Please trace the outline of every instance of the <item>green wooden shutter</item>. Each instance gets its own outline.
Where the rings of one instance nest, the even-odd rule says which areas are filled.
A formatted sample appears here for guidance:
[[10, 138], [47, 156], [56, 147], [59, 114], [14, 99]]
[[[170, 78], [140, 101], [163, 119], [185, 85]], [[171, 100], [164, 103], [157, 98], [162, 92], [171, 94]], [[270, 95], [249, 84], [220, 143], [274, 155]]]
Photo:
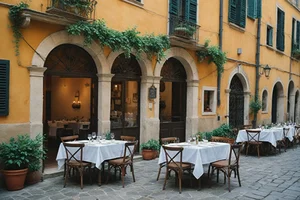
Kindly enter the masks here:
[[228, 18], [229, 22], [234, 23], [236, 23], [237, 13], [237, 11], [236, 0], [229, 0], [229, 11]]
[[284, 33], [284, 22], [285, 14], [282, 10], [278, 9], [277, 14], [277, 31], [276, 46], [278, 50], [283, 51], [284, 51], [285, 42]]
[[256, 16], [257, 18], [261, 18], [262, 16], [262, 0], [257, 0], [257, 12]]
[[0, 60], [0, 116], [7, 116], [9, 113], [9, 61], [7, 60]]
[[295, 50], [296, 46], [295, 31], [295, 25], [296, 21], [293, 17], [292, 22], [292, 46], [291, 51], [293, 52]]
[[186, 0], [186, 7], [187, 11], [186, 13], [188, 21], [195, 24], [197, 23], [197, 0]]
[[257, 0], [248, 0], [248, 11], [247, 16], [253, 19], [255, 19], [257, 16]]
[[170, 0], [169, 3], [169, 13], [173, 15], [178, 16], [179, 8], [179, 0]]
[[296, 37], [297, 49], [300, 49], [300, 21], [297, 21]]
[[245, 28], [246, 22], [246, 0], [240, 0], [240, 8], [239, 6], [240, 10], [239, 8], [240, 14], [239, 23], [238, 23], [241, 27]]

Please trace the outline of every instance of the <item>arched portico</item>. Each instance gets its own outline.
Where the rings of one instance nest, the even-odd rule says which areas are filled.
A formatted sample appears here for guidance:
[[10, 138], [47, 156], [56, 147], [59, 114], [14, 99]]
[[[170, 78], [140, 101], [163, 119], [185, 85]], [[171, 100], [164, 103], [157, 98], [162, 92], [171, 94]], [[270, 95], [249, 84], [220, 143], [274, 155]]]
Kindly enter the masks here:
[[291, 121], [295, 121], [295, 111], [294, 113], [295, 109], [295, 88], [293, 80], [290, 80], [288, 85], [287, 92], [287, 120]]
[[274, 123], [279, 123], [285, 121], [284, 116], [285, 115], [284, 110], [284, 98], [285, 98], [284, 94], [283, 85], [281, 81], [279, 80], [277, 81], [276, 81], [273, 87], [272, 94], [272, 115], [271, 122]]
[[[249, 81], [247, 75], [243, 69], [242, 65], [238, 65], [231, 73], [228, 80], [227, 88], [225, 89], [227, 101], [226, 114], [226, 116], [229, 116], [229, 112], [230, 104], [229, 105], [230, 99], [230, 94], [231, 88], [230, 90], [230, 85], [232, 81], [233, 77], [237, 76], [239, 79], [242, 85], [244, 94], [244, 107], [243, 105], [244, 111], [244, 119], [243, 117], [244, 124], [249, 124], [249, 111], [250, 93], [250, 88]], [[227, 123], [229, 123], [229, 118], [227, 118]]]
[[[183, 66], [185, 70], [187, 77], [187, 96], [186, 105], [187, 103], [186, 112], [186, 139], [193, 134], [197, 133], [198, 129], [198, 94], [199, 80], [197, 68], [196, 64], [194, 60], [190, 54], [185, 50], [181, 48], [176, 47], [172, 47], [165, 52], [165, 56], [163, 60], [157, 63], [154, 70], [154, 77], [160, 77], [161, 71], [164, 64], [169, 58], [174, 58], [178, 60]], [[158, 124], [157, 129], [155, 132], [159, 133], [159, 106], [155, 106], [154, 117]], [[159, 88], [157, 91], [157, 97], [159, 97]]]
[[[81, 47], [89, 53], [92, 57], [96, 65], [99, 79], [98, 87], [100, 91], [101, 89], [106, 87], [103, 85], [108, 77], [104, 75], [106, 75], [109, 69], [107, 65], [106, 59], [101, 48], [94, 42], [89, 46], [84, 46], [83, 44], [84, 38], [81, 36], [71, 36], [65, 31], [60, 31], [50, 35], [43, 40], [39, 45], [36, 50], [32, 58], [31, 67], [28, 67], [29, 72], [30, 76], [30, 135], [34, 136], [39, 133], [43, 133], [43, 80], [44, 72], [46, 69], [44, 66], [45, 61], [50, 52], [56, 47], [62, 44], [71, 44], [76, 45]], [[109, 115], [104, 115], [101, 111], [105, 107], [105, 103], [102, 98], [100, 98], [102, 90], [101, 92], [98, 92], [99, 96], [98, 101], [98, 109], [100, 112], [98, 112], [98, 128], [103, 127], [103, 123], [107, 121], [109, 122]], [[108, 116], [108, 120], [104, 117]]]

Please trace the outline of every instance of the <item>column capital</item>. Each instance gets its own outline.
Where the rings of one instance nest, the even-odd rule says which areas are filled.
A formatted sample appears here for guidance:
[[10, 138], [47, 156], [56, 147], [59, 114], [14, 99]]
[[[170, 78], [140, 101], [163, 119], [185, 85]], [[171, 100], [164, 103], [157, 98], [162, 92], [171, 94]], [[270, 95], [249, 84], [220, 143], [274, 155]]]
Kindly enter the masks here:
[[31, 78], [32, 77], [43, 77], [44, 75], [44, 73], [47, 68], [43, 67], [31, 66], [27, 68], [29, 72]]
[[244, 91], [244, 95], [250, 95], [251, 93], [251, 91], [247, 90], [248, 91]]
[[187, 87], [199, 87], [199, 80], [187, 80]]
[[111, 80], [114, 75], [115, 74], [97, 74], [98, 78], [98, 82], [111, 82]]
[[225, 93], [230, 93], [231, 89], [225, 89]]
[[162, 77], [158, 76], [141, 76], [141, 83], [146, 83], [155, 84], [159, 84], [160, 81]]

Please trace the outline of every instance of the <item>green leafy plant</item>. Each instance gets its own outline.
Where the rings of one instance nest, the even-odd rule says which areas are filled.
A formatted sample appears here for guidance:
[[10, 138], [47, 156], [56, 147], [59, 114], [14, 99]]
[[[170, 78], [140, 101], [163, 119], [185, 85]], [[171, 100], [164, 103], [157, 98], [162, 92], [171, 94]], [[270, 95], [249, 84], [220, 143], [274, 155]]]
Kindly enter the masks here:
[[292, 51], [292, 56], [298, 59], [300, 59], [300, 49], [296, 49]]
[[257, 114], [260, 109], [262, 108], [262, 104], [260, 100], [258, 98], [254, 98], [252, 99], [251, 100], [249, 106], [250, 108], [254, 114]]
[[43, 141], [43, 137], [39, 133], [35, 138], [31, 139], [29, 135], [25, 134], [26, 135], [18, 135], [16, 139], [12, 137], [7, 144], [4, 142], [0, 144], [0, 160], [4, 165], [4, 169], [8, 170], [12, 170], [23, 169], [28, 167], [30, 171], [35, 171], [40, 169], [41, 165], [40, 164], [41, 159], [45, 159], [45, 152], [42, 148]]
[[236, 137], [233, 130], [230, 126], [231, 125], [226, 124], [222, 124], [221, 126], [216, 129], [212, 130], [214, 131], [208, 132], [200, 132], [196, 134], [198, 135], [203, 139], [211, 140], [211, 137], [215, 136], [217, 137], [221, 137], [234, 138]]
[[82, 16], [88, 17], [88, 15], [92, 13], [94, 9], [94, 5], [96, 4], [96, 1], [90, 0], [56, 0], [53, 2], [53, 6], [59, 8], [61, 4], [62, 6], [63, 4], [63, 8], [68, 11], [73, 12]]
[[160, 147], [159, 141], [158, 140], [150, 139], [150, 140], [144, 143], [143, 143], [140, 145], [140, 149], [143, 149], [141, 150], [146, 149], [155, 150], [159, 151]]
[[142, 52], [143, 52], [150, 58], [155, 55], [159, 62], [164, 56], [164, 50], [170, 47], [170, 41], [166, 35], [161, 35], [155, 36], [151, 34], [140, 36], [140, 32], [135, 29], [137, 28], [128, 29], [122, 32], [118, 31], [108, 28], [103, 20], [97, 20], [90, 23], [83, 21], [78, 22], [67, 27], [67, 32], [71, 35], [82, 35], [85, 39], [84, 41], [85, 45], [90, 45], [93, 40], [98, 41], [102, 47], [107, 46], [113, 51], [123, 51], [127, 59], [134, 50], [136, 53], [136, 57], [139, 59]]
[[196, 27], [192, 25], [181, 23], [174, 29], [175, 33], [176, 33], [180, 35], [183, 33], [183, 35], [187, 35], [188, 37], [192, 37], [196, 31]]
[[111, 140], [111, 133], [109, 132], [108, 131], [105, 135], [105, 139], [107, 140]]
[[218, 46], [209, 46], [209, 42], [210, 41], [206, 40], [203, 49], [196, 51], [196, 55], [198, 59], [199, 62], [201, 62], [205, 59], [208, 58], [208, 63], [214, 62], [217, 67], [217, 70], [219, 74], [222, 74], [224, 71], [224, 64], [225, 64], [227, 60], [226, 53], [221, 50], [220, 49]]
[[11, 22], [11, 28], [13, 32], [15, 47], [15, 55], [18, 56], [19, 56], [20, 52], [19, 53], [20, 40], [23, 36], [22, 35], [21, 29], [20, 31], [23, 22], [23, 18], [21, 15], [21, 11], [29, 7], [29, 5], [23, 1], [18, 4], [14, 6], [12, 6], [9, 10], [9, 18]]

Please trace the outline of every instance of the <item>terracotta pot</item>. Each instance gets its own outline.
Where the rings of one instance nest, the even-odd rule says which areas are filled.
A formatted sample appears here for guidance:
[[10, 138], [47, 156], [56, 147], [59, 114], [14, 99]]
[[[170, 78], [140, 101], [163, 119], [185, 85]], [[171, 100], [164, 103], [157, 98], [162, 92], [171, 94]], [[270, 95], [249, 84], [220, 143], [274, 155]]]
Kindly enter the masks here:
[[27, 174], [25, 183], [29, 185], [35, 184], [41, 181], [42, 175], [43, 174], [39, 171], [29, 171]]
[[24, 184], [26, 176], [28, 169], [27, 167], [26, 169], [18, 170], [3, 170], [3, 174], [5, 178], [5, 182], [6, 184], [7, 190], [13, 191], [22, 189], [23, 187], [24, 189]]
[[156, 151], [155, 150], [143, 149], [142, 151], [142, 155], [144, 160], [150, 160], [154, 159], [156, 155]]
[[231, 138], [228, 138], [228, 143], [233, 144], [235, 143], [235, 139]]

